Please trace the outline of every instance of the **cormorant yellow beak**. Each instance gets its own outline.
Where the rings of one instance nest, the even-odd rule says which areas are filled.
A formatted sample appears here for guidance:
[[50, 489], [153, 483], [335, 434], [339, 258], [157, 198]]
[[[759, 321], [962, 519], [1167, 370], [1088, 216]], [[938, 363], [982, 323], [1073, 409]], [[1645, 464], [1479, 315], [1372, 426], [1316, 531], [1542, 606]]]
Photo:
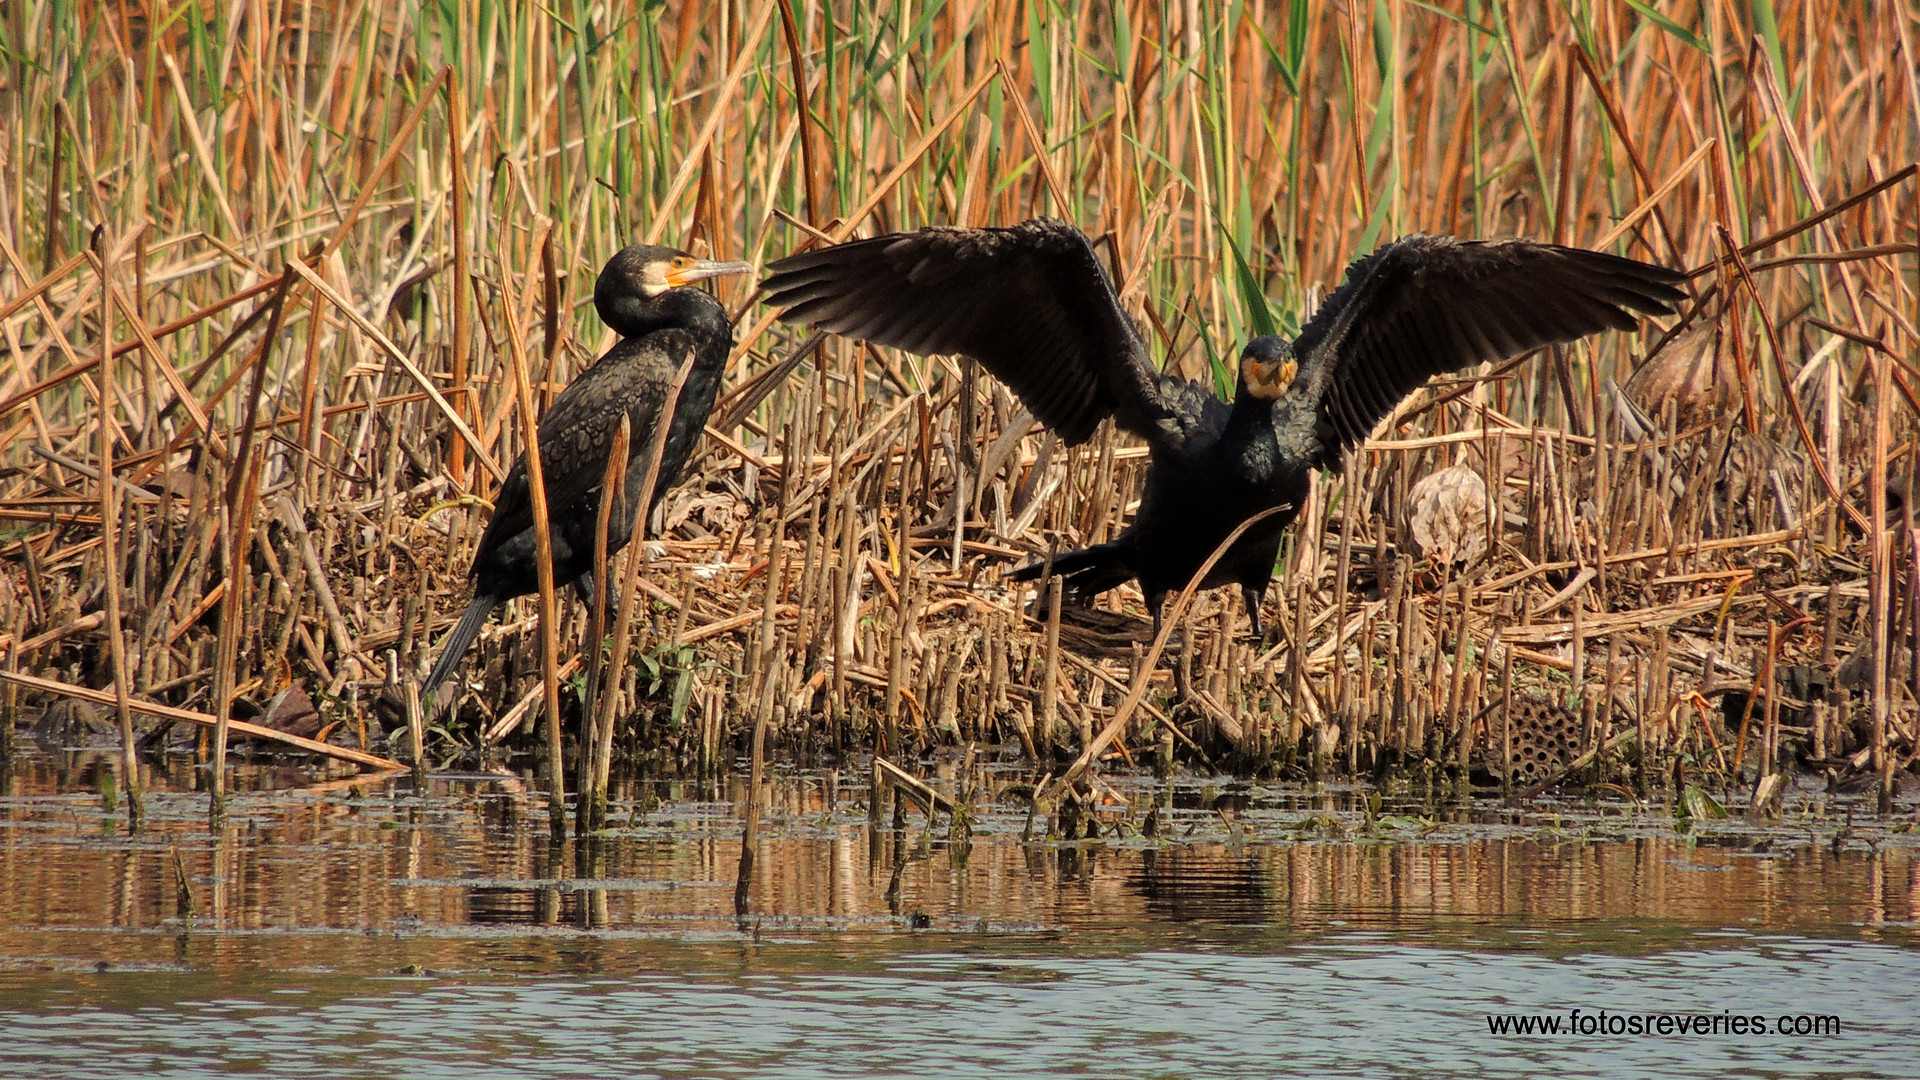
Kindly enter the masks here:
[[1277, 399], [1289, 389], [1297, 373], [1298, 363], [1290, 357], [1274, 363], [1264, 362], [1251, 356], [1243, 358], [1243, 375], [1250, 393], [1257, 397], [1269, 400]]
[[680, 287], [702, 280], [719, 276], [749, 273], [753, 269], [750, 263], [739, 261], [721, 261], [697, 259], [690, 256], [676, 256], [669, 264], [664, 276], [669, 287]]

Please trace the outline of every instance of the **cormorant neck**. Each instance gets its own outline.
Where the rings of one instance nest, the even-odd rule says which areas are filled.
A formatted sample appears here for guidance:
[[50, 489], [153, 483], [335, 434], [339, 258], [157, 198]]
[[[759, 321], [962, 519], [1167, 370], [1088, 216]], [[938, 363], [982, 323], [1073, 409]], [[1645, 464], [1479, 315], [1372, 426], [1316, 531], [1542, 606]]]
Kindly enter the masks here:
[[1226, 430], [1230, 432], [1246, 429], [1250, 425], [1270, 425], [1276, 399], [1260, 397], [1250, 392], [1245, 377], [1237, 378], [1236, 386]]
[[708, 293], [692, 287], [672, 288], [653, 297], [628, 294], [610, 297], [596, 295], [596, 304], [603, 322], [623, 337], [638, 337], [660, 329], [681, 328], [700, 333], [730, 337], [731, 328], [724, 307]]

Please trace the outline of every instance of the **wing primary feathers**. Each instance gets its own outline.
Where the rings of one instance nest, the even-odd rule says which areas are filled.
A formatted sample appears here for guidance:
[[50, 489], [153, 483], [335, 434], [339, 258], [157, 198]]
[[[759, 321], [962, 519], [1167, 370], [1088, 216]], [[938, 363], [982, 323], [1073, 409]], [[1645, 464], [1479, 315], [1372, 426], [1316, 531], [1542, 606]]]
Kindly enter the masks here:
[[1160, 421], [1173, 405], [1159, 390], [1143, 339], [1122, 308], [1088, 238], [1069, 224], [1044, 218], [1005, 228], [971, 229], [936, 227], [819, 249], [773, 262], [763, 286], [766, 302], [784, 309], [783, 318], [923, 354], [965, 354], [1003, 382], [1032, 414], [1074, 444], [1086, 440], [1105, 416], [1157, 446], [1178, 441]]
[[1640, 316], [1669, 313], [1686, 295], [1676, 286], [1685, 280], [1678, 272], [1613, 255], [1523, 241], [1474, 242], [1416, 234], [1388, 244], [1350, 264], [1342, 282], [1296, 338], [1293, 349], [1301, 368], [1290, 393], [1307, 395], [1309, 407], [1293, 410], [1298, 422], [1333, 432], [1340, 445], [1323, 447], [1324, 457], [1337, 460], [1344, 448], [1355, 445], [1408, 394], [1436, 375], [1511, 357], [1548, 344], [1569, 342], [1605, 329], [1634, 330]]
[[[930, 228], [810, 251], [772, 263], [763, 290], [786, 318], [919, 353], [969, 355], [1008, 386], [1026, 408], [1071, 444], [1085, 441], [1106, 417], [1160, 449], [1183, 452], [1189, 433], [1209, 430], [1227, 408], [1212, 395], [1159, 375], [1087, 236], [1064, 222], [1041, 218], [1006, 228]], [[1641, 315], [1668, 313], [1684, 297], [1678, 272], [1614, 255], [1522, 241], [1481, 242], [1415, 234], [1358, 258], [1292, 344], [1299, 367], [1290, 395], [1306, 395], [1308, 405], [1287, 414], [1310, 429], [1303, 438], [1334, 440], [1322, 453], [1335, 460], [1428, 378], [1610, 328], [1634, 329]]]

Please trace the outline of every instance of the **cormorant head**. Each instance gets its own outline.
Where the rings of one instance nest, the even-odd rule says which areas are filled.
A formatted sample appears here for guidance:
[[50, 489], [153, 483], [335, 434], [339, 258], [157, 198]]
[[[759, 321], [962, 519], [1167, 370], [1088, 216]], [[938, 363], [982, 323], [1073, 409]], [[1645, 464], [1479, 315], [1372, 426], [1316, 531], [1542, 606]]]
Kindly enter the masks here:
[[1263, 336], [1249, 341], [1242, 351], [1240, 375], [1248, 393], [1265, 400], [1276, 400], [1288, 390], [1297, 372], [1298, 365], [1294, 358], [1290, 342], [1277, 336]]
[[752, 266], [745, 262], [698, 259], [680, 250], [658, 245], [631, 245], [616, 253], [604, 267], [595, 285], [595, 303], [603, 318], [615, 331], [620, 331], [624, 313], [673, 289], [712, 277], [750, 272]]

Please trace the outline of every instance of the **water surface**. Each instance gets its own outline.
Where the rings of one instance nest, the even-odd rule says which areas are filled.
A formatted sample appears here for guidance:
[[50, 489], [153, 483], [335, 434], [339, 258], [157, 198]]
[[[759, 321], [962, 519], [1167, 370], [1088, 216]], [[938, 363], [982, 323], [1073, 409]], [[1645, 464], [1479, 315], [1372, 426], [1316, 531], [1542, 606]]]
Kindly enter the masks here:
[[[610, 830], [586, 850], [549, 848], [544, 799], [517, 773], [436, 776], [422, 793], [402, 779], [328, 776], [283, 766], [250, 769], [222, 834], [210, 836], [190, 763], [152, 774], [148, 828], [130, 838], [99, 796], [101, 760], [68, 755], [18, 763], [0, 805], [0, 1076], [554, 1076], [1430, 1076], [1920, 1076], [1913, 1017], [1920, 1014], [1920, 870], [1910, 804], [1890, 823], [1812, 789], [1796, 793], [1782, 822], [1697, 821], [1683, 834], [1658, 807], [1545, 800], [1522, 810], [1402, 796], [1373, 807], [1361, 791], [1118, 777], [1094, 839], [1048, 839], [1028, 817], [1012, 767], [922, 769], [948, 795], [972, 788], [972, 839], [960, 852], [945, 817], [869, 815], [866, 770], [774, 770], [744, 919], [733, 910], [746, 790], [742, 780], [632, 782], [620, 791]], [[1705, 1014], [1722, 1018], [1705, 1036], [1490, 1034], [1507, 1017], [1575, 1020], [1590, 1024]], [[1780, 1018], [1835, 1018], [1838, 1032], [1777, 1034]], [[1766, 1031], [1732, 1031], [1733, 1017], [1757, 1018]]]

